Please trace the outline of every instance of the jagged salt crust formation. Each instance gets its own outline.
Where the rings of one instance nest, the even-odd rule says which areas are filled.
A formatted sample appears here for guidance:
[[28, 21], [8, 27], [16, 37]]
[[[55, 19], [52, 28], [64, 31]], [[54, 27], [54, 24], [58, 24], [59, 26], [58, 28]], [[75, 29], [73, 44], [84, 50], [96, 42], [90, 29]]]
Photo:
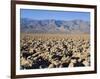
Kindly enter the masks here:
[[71, 67], [83, 67], [90, 66], [90, 45], [89, 36], [87, 35], [68, 35], [52, 34], [22, 34], [21, 37], [20, 54], [20, 66], [21, 68], [19, 69], [34, 69], [51, 68], [59, 68], [68, 67], [66, 68]]

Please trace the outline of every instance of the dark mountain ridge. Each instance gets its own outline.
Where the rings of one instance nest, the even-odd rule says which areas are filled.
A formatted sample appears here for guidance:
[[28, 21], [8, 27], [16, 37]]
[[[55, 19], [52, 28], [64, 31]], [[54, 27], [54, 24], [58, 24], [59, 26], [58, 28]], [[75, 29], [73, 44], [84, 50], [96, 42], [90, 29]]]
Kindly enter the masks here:
[[37, 20], [25, 18], [21, 18], [20, 20], [21, 24], [21, 32], [28, 33], [90, 33], [90, 25], [88, 21], [78, 20], [72, 20], [68, 21], [62, 20], [56, 20], [52, 19], [48, 20], [50, 19], [46, 20]]

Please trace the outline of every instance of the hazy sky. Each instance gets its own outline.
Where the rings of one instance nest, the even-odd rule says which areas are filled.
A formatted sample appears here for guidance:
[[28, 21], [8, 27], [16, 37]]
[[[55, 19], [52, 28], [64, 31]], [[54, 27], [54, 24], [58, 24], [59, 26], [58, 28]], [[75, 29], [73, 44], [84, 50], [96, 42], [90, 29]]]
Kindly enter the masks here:
[[20, 10], [21, 18], [26, 18], [35, 19], [42, 20], [49, 19], [62, 20], [79, 20], [90, 21], [90, 13], [88, 12], [76, 12], [64, 11], [60, 11], [46, 10], [42, 10], [28, 9], [22, 9]]

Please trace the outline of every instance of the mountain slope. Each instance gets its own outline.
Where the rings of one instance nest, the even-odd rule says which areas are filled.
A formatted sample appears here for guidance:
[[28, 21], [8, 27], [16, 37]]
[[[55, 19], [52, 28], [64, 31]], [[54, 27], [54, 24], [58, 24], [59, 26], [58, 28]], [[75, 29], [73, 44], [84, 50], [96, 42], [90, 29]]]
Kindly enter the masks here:
[[21, 21], [21, 32], [32, 33], [90, 33], [90, 26], [89, 22], [81, 20], [74, 20], [70, 21], [58, 20], [53, 20], [55, 19], [49, 20], [35, 20], [24, 18], [22, 18]]

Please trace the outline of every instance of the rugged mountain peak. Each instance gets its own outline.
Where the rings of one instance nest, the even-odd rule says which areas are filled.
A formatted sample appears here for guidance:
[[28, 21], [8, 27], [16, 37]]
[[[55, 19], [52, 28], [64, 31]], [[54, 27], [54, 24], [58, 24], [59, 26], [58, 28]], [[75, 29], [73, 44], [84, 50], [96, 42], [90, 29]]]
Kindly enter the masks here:
[[21, 18], [21, 32], [34, 33], [90, 33], [90, 25], [88, 21], [78, 20], [69, 20], [71, 21], [57, 20], [52, 19], [48, 20], [50, 19], [46, 20], [36, 20], [25, 18]]

